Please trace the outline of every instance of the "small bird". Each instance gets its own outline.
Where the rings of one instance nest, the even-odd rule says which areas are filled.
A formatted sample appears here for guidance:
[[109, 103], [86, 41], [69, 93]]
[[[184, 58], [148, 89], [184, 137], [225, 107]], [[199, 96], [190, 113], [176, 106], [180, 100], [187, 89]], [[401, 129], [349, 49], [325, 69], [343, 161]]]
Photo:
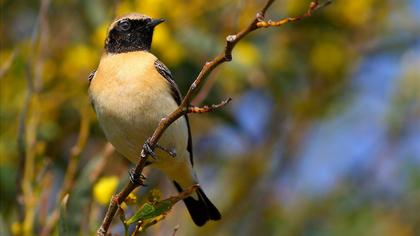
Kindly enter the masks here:
[[[104, 51], [97, 69], [90, 77], [89, 96], [99, 122], [109, 142], [125, 157], [135, 164], [138, 160], [140, 151], [142, 146], [152, 134], [161, 119], [175, 110], [181, 102], [181, 95], [169, 69], [150, 52], [154, 28], [166, 20], [162, 19], [154, 19], [142, 14], [132, 13], [117, 19], [110, 25], [104, 47]], [[187, 114], [174, 122], [164, 133], [159, 142], [161, 149], [156, 149], [154, 158], [149, 158], [148, 165], [157, 168], [167, 175], [173, 182], [176, 188], [180, 192], [198, 183], [197, 177], [193, 168], [193, 158], [191, 132]], [[202, 226], [209, 220], [220, 220], [221, 216], [218, 210], [205, 195], [202, 189], [198, 188], [191, 196], [183, 199], [195, 225]]]

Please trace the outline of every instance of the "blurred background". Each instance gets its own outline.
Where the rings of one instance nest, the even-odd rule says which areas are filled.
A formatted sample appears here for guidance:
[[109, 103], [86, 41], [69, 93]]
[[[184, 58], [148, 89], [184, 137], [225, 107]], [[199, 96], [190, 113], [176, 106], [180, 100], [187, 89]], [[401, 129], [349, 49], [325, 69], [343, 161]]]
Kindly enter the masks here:
[[[195, 235], [420, 235], [420, 0], [356, 0], [350, 1], [336, 0], [333, 4], [304, 20], [281, 27], [256, 31], [239, 43], [233, 52], [233, 62], [222, 65], [214, 72], [195, 100], [195, 104], [211, 104], [232, 96], [233, 102], [217, 112], [191, 116], [196, 169], [201, 183], [209, 197], [222, 212], [223, 219], [200, 228], [193, 225], [183, 203], [178, 203], [162, 222], [148, 229], [146, 235]], [[88, 101], [88, 75], [98, 64], [101, 55], [107, 27], [115, 17], [131, 12], [139, 12], [168, 20], [156, 29], [152, 50], [171, 70], [183, 95], [205, 62], [223, 50], [225, 37], [244, 28], [264, 4], [264, 0], [205, 0], [187, 1], [139, 0], [135, 1], [101, 0], [61, 0], [21, 1], [1, 0], [0, 126], [0, 235], [56, 235], [67, 231], [71, 235], [93, 235], [101, 221], [111, 195], [128, 181], [127, 172], [130, 165], [106, 141]], [[177, 193], [169, 180], [156, 171], [146, 170], [148, 187], [136, 191], [137, 203], [124, 209], [128, 218], [153, 188], [159, 188], [163, 199]], [[310, 0], [279, 0], [268, 10], [268, 18], [275, 19], [305, 12]], [[124, 235], [124, 228], [117, 216], [110, 231], [116, 235]]]

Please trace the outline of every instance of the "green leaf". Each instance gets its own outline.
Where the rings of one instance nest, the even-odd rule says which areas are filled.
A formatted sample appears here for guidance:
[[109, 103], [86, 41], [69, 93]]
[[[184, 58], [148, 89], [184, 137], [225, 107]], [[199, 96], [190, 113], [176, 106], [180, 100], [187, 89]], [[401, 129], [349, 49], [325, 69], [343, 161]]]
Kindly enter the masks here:
[[166, 213], [172, 208], [173, 204], [173, 202], [169, 200], [164, 200], [153, 204], [149, 203], [145, 203], [131, 218], [126, 221], [126, 224], [131, 224], [136, 222], [141, 221], [147, 220], [161, 215]]

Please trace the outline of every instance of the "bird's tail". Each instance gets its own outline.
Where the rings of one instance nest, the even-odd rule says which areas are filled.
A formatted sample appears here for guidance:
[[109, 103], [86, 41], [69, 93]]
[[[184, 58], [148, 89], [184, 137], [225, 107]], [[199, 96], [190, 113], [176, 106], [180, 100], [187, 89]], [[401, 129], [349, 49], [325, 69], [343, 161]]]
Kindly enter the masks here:
[[[221, 215], [218, 210], [207, 197], [200, 187], [196, 189], [196, 195], [198, 196], [198, 200], [192, 197], [188, 197], [183, 200], [189, 212], [194, 223], [198, 226], [203, 226], [207, 221], [212, 220], [221, 220]], [[184, 191], [178, 183], [174, 181], [175, 186], [179, 192]]]

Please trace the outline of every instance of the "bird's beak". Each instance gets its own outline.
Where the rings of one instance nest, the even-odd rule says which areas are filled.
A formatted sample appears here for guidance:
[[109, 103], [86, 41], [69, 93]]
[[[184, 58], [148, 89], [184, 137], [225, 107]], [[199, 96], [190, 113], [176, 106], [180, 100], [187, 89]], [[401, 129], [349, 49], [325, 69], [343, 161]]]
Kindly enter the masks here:
[[150, 23], [148, 24], [152, 27], [154, 27], [160, 24], [161, 23], [165, 22], [165, 19], [161, 18], [157, 19], [152, 19]]

